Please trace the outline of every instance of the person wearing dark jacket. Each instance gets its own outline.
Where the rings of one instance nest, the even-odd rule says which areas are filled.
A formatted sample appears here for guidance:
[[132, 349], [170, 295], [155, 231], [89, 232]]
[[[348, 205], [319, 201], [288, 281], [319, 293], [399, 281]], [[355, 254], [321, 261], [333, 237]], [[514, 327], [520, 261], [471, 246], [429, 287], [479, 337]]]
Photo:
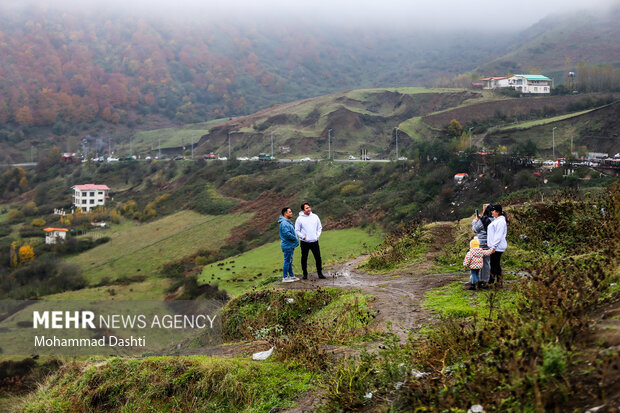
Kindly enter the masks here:
[[[487, 230], [489, 225], [493, 220], [491, 210], [493, 206], [491, 203], [483, 205], [482, 215], [476, 215], [472, 222], [472, 230], [480, 242], [480, 247], [484, 250], [489, 249], [487, 242]], [[490, 256], [484, 256], [483, 261], [483, 267], [481, 268], [479, 276], [480, 280], [479, 288], [484, 288], [489, 281], [490, 275]]]
[[290, 220], [294, 214], [290, 208], [286, 207], [282, 209], [278, 222], [279, 222], [279, 232], [281, 240], [281, 248], [284, 254], [283, 275], [282, 282], [291, 282], [300, 280], [294, 274], [292, 268], [293, 256], [294, 250], [299, 244], [295, 231], [295, 228]]

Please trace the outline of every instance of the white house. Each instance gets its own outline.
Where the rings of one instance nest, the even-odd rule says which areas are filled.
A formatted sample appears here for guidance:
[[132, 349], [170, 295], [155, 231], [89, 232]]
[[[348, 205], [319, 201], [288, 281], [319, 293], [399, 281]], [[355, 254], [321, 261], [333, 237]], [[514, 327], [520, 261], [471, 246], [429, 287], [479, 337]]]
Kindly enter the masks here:
[[457, 173], [454, 177], [455, 182], [458, 183], [462, 183], [468, 176], [468, 174], [466, 173]]
[[46, 236], [45, 243], [48, 244], [55, 244], [60, 241], [64, 241], [66, 238], [66, 234], [69, 230], [65, 228], [45, 228], [44, 231], [46, 232]]
[[490, 90], [509, 87], [514, 88], [517, 92], [526, 94], [550, 94], [552, 86], [552, 79], [542, 75], [529, 75], [519, 74], [506, 77], [489, 77], [481, 79], [483, 83], [483, 89]]
[[81, 208], [86, 211], [90, 211], [92, 209], [105, 204], [106, 199], [109, 199], [108, 193], [109, 191], [109, 187], [105, 185], [86, 184], [84, 185], [75, 185], [72, 189], [74, 190], [73, 203], [76, 208]]
[[529, 75], [517, 74], [519, 75], [514, 75], [508, 78], [508, 83], [509, 87], [513, 87], [517, 92], [532, 94], [550, 94], [552, 86], [552, 80], [546, 76], [540, 75]]
[[508, 78], [506, 77], [487, 77], [480, 80], [483, 82], [483, 89], [490, 90], [498, 88], [506, 87], [510, 86], [508, 84]]

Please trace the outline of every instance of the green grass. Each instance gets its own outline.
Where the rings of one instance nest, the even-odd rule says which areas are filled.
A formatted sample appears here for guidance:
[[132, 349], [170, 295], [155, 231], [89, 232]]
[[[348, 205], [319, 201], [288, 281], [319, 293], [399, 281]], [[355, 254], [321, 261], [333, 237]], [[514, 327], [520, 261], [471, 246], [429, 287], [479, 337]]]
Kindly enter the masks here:
[[139, 282], [117, 285], [109, 285], [98, 287], [88, 288], [72, 291], [68, 291], [56, 294], [49, 295], [41, 298], [48, 300], [126, 300], [158, 300], [163, 299], [172, 283], [169, 279], [154, 278]]
[[[282, 262], [283, 258], [280, 246], [280, 241], [275, 241], [235, 257], [205, 266], [199, 281], [206, 282], [219, 282], [219, 287], [225, 290], [231, 295], [235, 296], [250, 289], [269, 277], [282, 277]], [[382, 234], [375, 232], [369, 234], [361, 229], [354, 228], [334, 231], [324, 231], [320, 239], [321, 252], [324, 266], [343, 261], [373, 249], [381, 242]], [[299, 247], [294, 252], [293, 268], [296, 275], [301, 273], [300, 257], [301, 253]], [[310, 273], [315, 271], [314, 261], [310, 253], [308, 265]]]
[[357, 89], [346, 93], [346, 96], [350, 98], [360, 100], [365, 99], [371, 94], [381, 93], [386, 91], [412, 95], [416, 94], [429, 93], [447, 93], [459, 91], [459, 89], [441, 88], [410, 87], [398, 87], [394, 88], [388, 88], [366, 89]]
[[482, 301], [482, 295], [468, 290], [464, 289], [461, 282], [455, 282], [443, 287], [432, 289], [426, 292], [423, 307], [426, 309], [445, 316], [452, 317], [467, 317], [472, 316], [480, 311], [480, 305]]
[[[161, 138], [161, 148], [177, 147], [183, 145], [191, 149], [192, 138], [195, 145], [201, 137], [209, 132], [212, 127], [230, 120], [226, 118], [223, 119], [218, 119], [206, 122], [184, 125], [180, 127], [159, 129], [146, 131], [141, 131], [135, 134], [132, 140], [133, 149], [135, 153], [150, 151], [152, 149], [157, 150]], [[130, 142], [125, 142], [117, 148], [122, 152], [129, 152], [130, 146]]]
[[274, 411], [294, 407], [294, 398], [313, 388], [311, 372], [298, 367], [268, 360], [256, 362], [246, 359], [221, 359], [199, 356], [195, 357], [158, 357], [139, 360], [113, 358], [100, 363], [77, 362], [68, 364], [56, 375], [47, 380], [35, 393], [25, 398], [18, 411], [28, 412], [73, 411], [142, 412], [192, 411], [257, 413]]
[[224, 336], [224, 340], [253, 340], [295, 334], [304, 325], [310, 326], [313, 343], [343, 343], [348, 342], [366, 332], [365, 328], [372, 322], [374, 312], [370, 306], [372, 296], [363, 294], [358, 290], [347, 290], [328, 287], [310, 290], [286, 289], [274, 289], [254, 291], [238, 296], [226, 305], [222, 316]]
[[530, 128], [531, 127], [543, 125], [575, 117], [579, 116], [592, 111], [595, 109], [590, 109], [579, 112], [571, 113], [554, 117], [530, 121], [508, 126], [498, 128], [498, 130], [524, 129]]
[[[424, 308], [445, 317], [453, 317], [462, 318], [476, 316], [481, 318], [489, 316], [490, 300], [493, 301], [493, 308], [492, 317], [496, 316], [498, 312], [505, 310], [514, 306], [519, 294], [509, 289], [474, 291], [468, 290], [464, 288], [462, 282], [456, 282], [445, 286], [428, 290], [425, 294], [423, 305]], [[504, 281], [513, 279], [512, 277], [504, 276]]]
[[202, 247], [216, 249], [222, 246], [233, 227], [243, 224], [251, 214], [236, 214], [216, 216], [207, 216], [186, 210], [143, 225], [128, 223], [118, 231], [111, 230], [107, 235], [111, 238], [109, 242], [68, 259], [69, 263], [76, 264], [81, 267], [89, 283], [94, 284], [106, 278], [113, 280], [119, 277], [141, 275], [149, 277], [155, 275], [163, 264], [192, 254]]

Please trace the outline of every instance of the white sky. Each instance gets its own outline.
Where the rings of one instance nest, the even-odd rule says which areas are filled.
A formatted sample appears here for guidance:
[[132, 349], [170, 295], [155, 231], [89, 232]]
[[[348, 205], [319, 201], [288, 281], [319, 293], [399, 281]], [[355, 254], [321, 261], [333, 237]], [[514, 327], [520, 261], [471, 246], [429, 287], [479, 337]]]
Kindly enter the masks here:
[[0, 0], [1, 7], [22, 7], [26, 4], [36, 4], [54, 8], [63, 7], [71, 9], [104, 9], [120, 13], [163, 13], [170, 15], [189, 13], [193, 16], [203, 13], [207, 16], [220, 16], [228, 21], [237, 18], [270, 19], [301, 17], [307, 21], [347, 26], [379, 25], [384, 26], [402, 26], [443, 29], [505, 29], [510, 30], [526, 28], [549, 15], [572, 12], [582, 10], [603, 11], [611, 6], [620, 6], [620, 0], [521, 0], [515, 1], [497, 0], [492, 2], [457, 0], [258, 0]]

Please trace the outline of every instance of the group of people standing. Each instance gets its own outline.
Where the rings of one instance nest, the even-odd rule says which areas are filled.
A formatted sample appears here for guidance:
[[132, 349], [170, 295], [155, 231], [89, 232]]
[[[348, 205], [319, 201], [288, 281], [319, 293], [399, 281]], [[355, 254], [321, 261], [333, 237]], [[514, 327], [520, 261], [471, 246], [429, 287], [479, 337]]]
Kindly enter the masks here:
[[[477, 209], [472, 224], [472, 230], [475, 235], [470, 242], [470, 248], [466, 255], [463, 263], [464, 267], [470, 269], [470, 281], [466, 284], [470, 290], [485, 289], [494, 284], [502, 288], [503, 281], [501, 263], [501, 257], [507, 246], [507, 220], [500, 204], [485, 204], [480, 215]], [[322, 231], [321, 219], [312, 212], [310, 204], [306, 202], [301, 205], [300, 211], [294, 225], [292, 221], [293, 213], [290, 207], [282, 208], [278, 222], [281, 241], [281, 247], [284, 257], [282, 282], [292, 282], [300, 280], [293, 272], [293, 255], [296, 247], [301, 246], [301, 259], [302, 279], [306, 280], [308, 276], [307, 264], [309, 252], [313, 254], [316, 264], [318, 279], [324, 279], [319, 241]]]
[[294, 225], [292, 224], [293, 212], [289, 207], [282, 208], [281, 215], [278, 220], [281, 243], [281, 248], [284, 254], [283, 275], [282, 282], [292, 282], [300, 280], [294, 274], [292, 266], [294, 250], [297, 246], [301, 246], [301, 265], [303, 274], [301, 278], [305, 280], [308, 278], [307, 263], [309, 252], [311, 251], [316, 263], [318, 278], [323, 279], [325, 278], [322, 272], [322, 264], [319, 241], [322, 230], [320, 218], [312, 212], [310, 204], [306, 202], [301, 205], [301, 209]]
[[470, 241], [470, 248], [465, 257], [463, 264], [464, 267], [470, 269], [470, 280], [466, 285], [470, 290], [485, 289], [494, 284], [501, 288], [503, 284], [501, 261], [501, 257], [507, 246], [506, 236], [507, 234], [507, 221], [501, 205], [485, 204], [481, 216], [476, 209], [475, 217], [472, 222], [472, 230], [475, 234], [474, 238]]

